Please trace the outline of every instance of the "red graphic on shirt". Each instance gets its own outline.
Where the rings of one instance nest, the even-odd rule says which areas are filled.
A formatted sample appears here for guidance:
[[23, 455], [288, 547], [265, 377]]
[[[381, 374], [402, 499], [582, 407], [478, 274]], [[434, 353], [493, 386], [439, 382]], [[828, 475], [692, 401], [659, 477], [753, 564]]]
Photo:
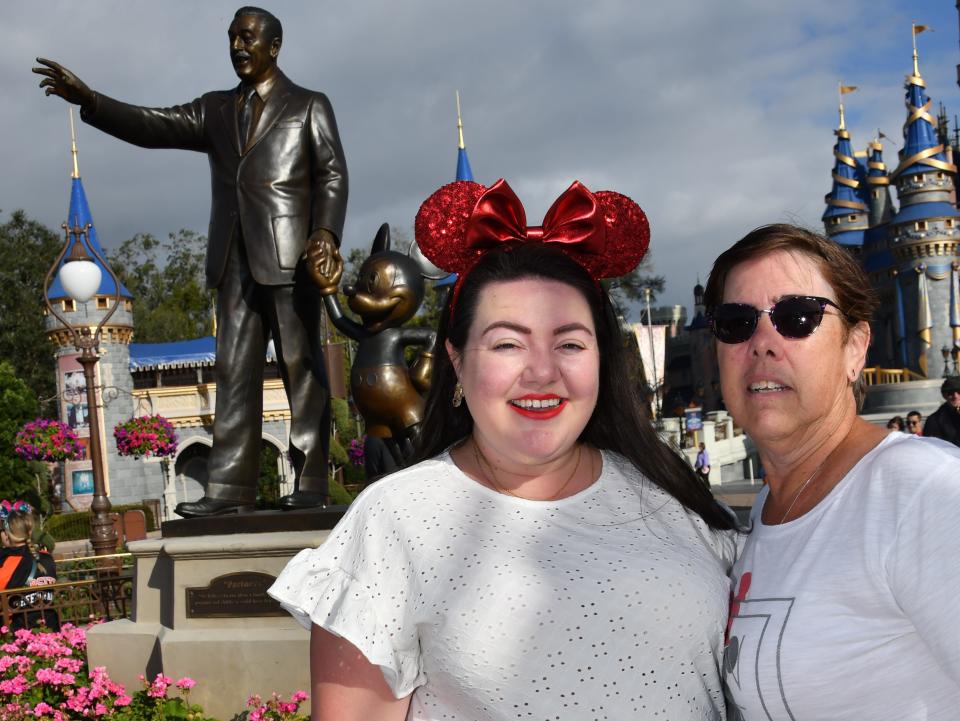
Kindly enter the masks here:
[[752, 576], [752, 572], [745, 572], [740, 579], [739, 586], [735, 595], [731, 588], [730, 599], [730, 605], [727, 624], [725, 634], [724, 645], [729, 644], [730, 637], [730, 633], [735, 617], [739, 614], [740, 606], [740, 602], [745, 601], [750, 587]]

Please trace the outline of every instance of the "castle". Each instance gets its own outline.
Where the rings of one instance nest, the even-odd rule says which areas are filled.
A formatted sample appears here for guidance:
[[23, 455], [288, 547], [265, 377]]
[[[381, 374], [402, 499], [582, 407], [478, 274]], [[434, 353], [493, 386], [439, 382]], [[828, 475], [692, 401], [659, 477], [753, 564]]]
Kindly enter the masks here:
[[[867, 365], [885, 369], [901, 369], [901, 381], [939, 378], [948, 373], [956, 373], [956, 350], [960, 342], [960, 287], [958, 283], [960, 215], [956, 207], [954, 152], [948, 141], [946, 115], [941, 109], [939, 120], [930, 113], [932, 103], [919, 70], [917, 52], [914, 46], [912, 73], [905, 78], [907, 117], [903, 127], [904, 142], [894, 170], [887, 172], [879, 132], [864, 151], [854, 151], [850, 134], [845, 127], [842, 102], [834, 149], [833, 183], [822, 219], [829, 237], [858, 257], [882, 303], [872, 325], [873, 339]], [[889, 190], [894, 184], [899, 207], [894, 207]], [[895, 380], [889, 377], [872, 379], [876, 382]]]

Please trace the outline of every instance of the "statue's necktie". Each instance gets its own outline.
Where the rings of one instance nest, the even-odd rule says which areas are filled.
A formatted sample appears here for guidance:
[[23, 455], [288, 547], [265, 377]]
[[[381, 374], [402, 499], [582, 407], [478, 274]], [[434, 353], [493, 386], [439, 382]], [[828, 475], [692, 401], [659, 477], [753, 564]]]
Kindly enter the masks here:
[[239, 116], [239, 128], [240, 132], [241, 146], [245, 148], [249, 141], [252, 130], [254, 111], [254, 99], [257, 95], [256, 88], [251, 85], [243, 90], [243, 100]]

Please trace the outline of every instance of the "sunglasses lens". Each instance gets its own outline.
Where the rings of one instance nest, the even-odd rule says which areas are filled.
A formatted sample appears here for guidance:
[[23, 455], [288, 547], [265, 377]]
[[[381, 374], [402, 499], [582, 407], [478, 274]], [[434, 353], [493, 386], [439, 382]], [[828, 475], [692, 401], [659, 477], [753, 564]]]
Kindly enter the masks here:
[[756, 329], [758, 316], [757, 311], [751, 306], [743, 304], [726, 303], [718, 306], [713, 310], [711, 321], [714, 334], [719, 341], [730, 344], [741, 343], [749, 339]]
[[823, 310], [818, 300], [811, 298], [795, 297], [781, 300], [774, 307], [771, 313], [771, 319], [778, 332], [785, 337], [797, 339], [809, 337], [817, 328], [823, 319]]

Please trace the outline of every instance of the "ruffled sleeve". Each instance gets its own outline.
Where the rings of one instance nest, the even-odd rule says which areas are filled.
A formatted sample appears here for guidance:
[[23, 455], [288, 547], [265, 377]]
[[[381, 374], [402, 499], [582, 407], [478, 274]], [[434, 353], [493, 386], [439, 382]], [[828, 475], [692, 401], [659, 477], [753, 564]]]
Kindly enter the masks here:
[[416, 595], [410, 585], [414, 576], [410, 562], [405, 556], [400, 535], [392, 527], [390, 510], [368, 492], [356, 501], [321, 547], [301, 551], [289, 562], [267, 593], [307, 629], [314, 624], [354, 645], [368, 661], [381, 667], [385, 680], [396, 698], [405, 697], [425, 681], [421, 666], [420, 647], [412, 600]]

